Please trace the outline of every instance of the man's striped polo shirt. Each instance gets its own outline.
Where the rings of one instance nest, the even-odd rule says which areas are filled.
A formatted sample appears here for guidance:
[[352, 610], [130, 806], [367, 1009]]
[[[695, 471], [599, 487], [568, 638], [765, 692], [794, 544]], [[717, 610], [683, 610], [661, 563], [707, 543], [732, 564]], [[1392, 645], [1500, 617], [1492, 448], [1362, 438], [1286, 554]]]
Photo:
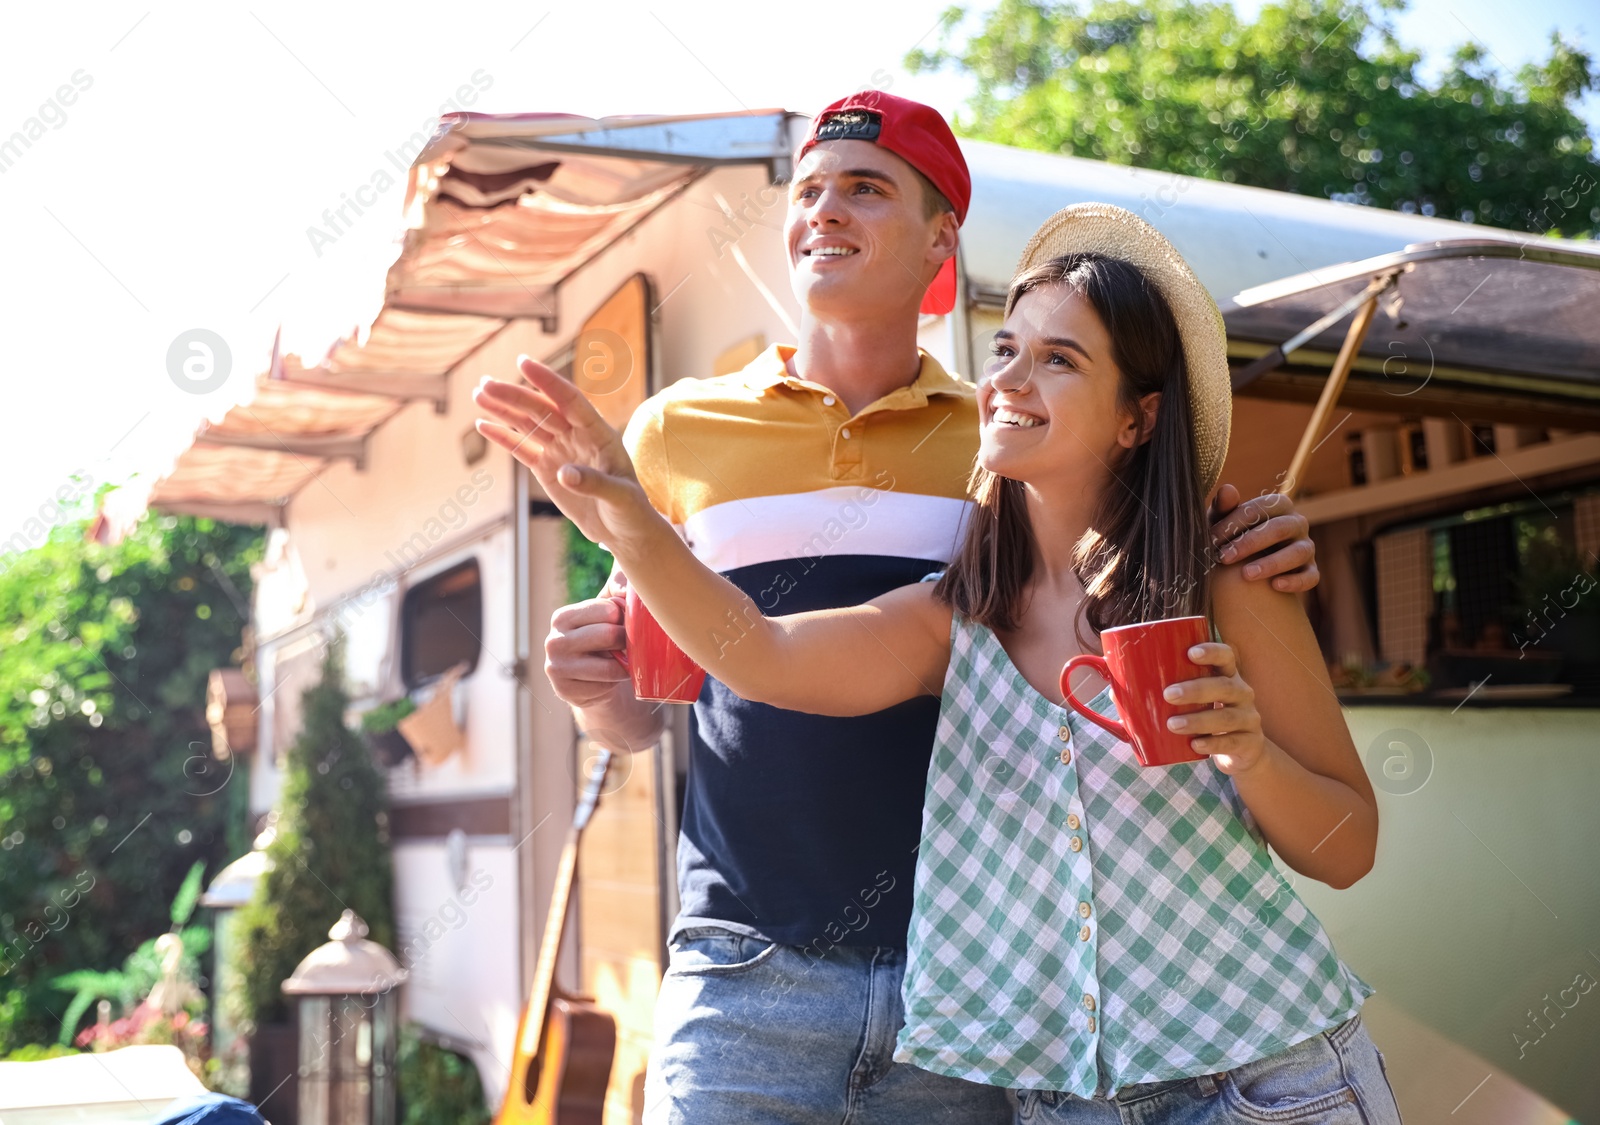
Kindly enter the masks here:
[[[634, 414], [623, 437], [648, 498], [676, 527], [699, 559], [743, 589], [768, 616], [859, 604], [943, 567], [951, 558], [968, 513], [967, 484], [979, 443], [975, 386], [948, 374], [924, 351], [918, 378], [852, 414], [830, 389], [787, 374], [792, 347], [774, 346], [736, 374], [678, 381], [647, 401]], [[678, 854], [682, 922], [714, 921], [785, 943], [822, 950], [834, 944], [904, 947], [911, 912], [913, 876], [927, 769], [940, 706], [935, 693], [860, 718], [816, 716], [744, 701], [710, 676], [691, 716], [690, 764]]]

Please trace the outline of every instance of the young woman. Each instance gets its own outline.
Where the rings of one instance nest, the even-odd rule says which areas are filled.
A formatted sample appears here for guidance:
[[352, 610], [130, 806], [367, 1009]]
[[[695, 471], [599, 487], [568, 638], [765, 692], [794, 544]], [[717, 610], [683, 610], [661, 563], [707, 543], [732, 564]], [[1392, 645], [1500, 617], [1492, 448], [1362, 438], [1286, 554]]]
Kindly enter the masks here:
[[[1344, 724], [1312, 633], [1295, 599], [1209, 566], [1204, 502], [1220, 476], [1231, 410], [1223, 325], [1214, 303], [1170, 244], [1135, 215], [1090, 203], [1060, 211], [1029, 242], [978, 394], [982, 429], [971, 518], [949, 570], [856, 607], [768, 618], [738, 588], [699, 564], [638, 488], [619, 439], [573, 386], [535, 364], [516, 407], [484, 395], [479, 404], [504, 421], [479, 428], [530, 466], [547, 493], [590, 539], [606, 544], [663, 627], [686, 652], [743, 698], [835, 716], [870, 713], [922, 694], [943, 696], [928, 784], [897, 1061], [1012, 1089], [1021, 1119], [1117, 1122], [1131, 1103], [1147, 1122], [1283, 1121], [1388, 1125], [1400, 1119], [1378, 1055], [1357, 1014], [1371, 988], [1340, 962], [1320, 924], [1277, 873], [1266, 844], [1299, 874], [1345, 888], [1371, 869], [1377, 834], [1376, 801]], [[1207, 761], [1146, 769], [1124, 744], [1064, 707], [1058, 683], [1063, 664], [1113, 626], [1209, 611], [1218, 640], [1190, 650], [1214, 674], [1165, 686], [1169, 701], [1211, 705], [1170, 722]], [[1091, 705], [1116, 713], [1105, 691]]]

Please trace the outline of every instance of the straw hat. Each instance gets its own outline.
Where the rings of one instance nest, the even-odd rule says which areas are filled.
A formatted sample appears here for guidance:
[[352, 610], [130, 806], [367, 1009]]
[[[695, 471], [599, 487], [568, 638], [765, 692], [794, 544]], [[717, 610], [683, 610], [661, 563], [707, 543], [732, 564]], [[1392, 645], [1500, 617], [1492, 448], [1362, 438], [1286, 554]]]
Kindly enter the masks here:
[[1231, 420], [1231, 377], [1226, 355], [1226, 334], [1223, 320], [1215, 301], [1171, 243], [1148, 223], [1123, 208], [1101, 203], [1081, 203], [1065, 207], [1045, 221], [1027, 243], [1017, 270], [1018, 274], [1061, 255], [1091, 251], [1135, 266], [1153, 283], [1165, 299], [1176, 321], [1188, 372], [1199, 476], [1208, 495], [1217, 486], [1227, 450]]

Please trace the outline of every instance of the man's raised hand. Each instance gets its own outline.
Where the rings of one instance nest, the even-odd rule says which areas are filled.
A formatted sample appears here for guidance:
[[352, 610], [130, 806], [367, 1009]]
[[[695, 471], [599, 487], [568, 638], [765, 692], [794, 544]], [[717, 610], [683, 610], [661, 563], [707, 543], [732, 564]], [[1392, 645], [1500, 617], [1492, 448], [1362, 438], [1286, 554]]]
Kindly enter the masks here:
[[618, 544], [643, 536], [658, 517], [637, 481], [621, 438], [575, 386], [554, 370], [525, 356], [518, 356], [518, 366], [526, 383], [501, 381], [485, 376], [473, 393], [474, 402], [487, 417], [477, 420], [476, 427], [485, 438], [506, 449], [531, 471], [549, 498], [588, 538], [616, 550]]
[[1247, 580], [1270, 579], [1274, 590], [1300, 594], [1318, 585], [1320, 575], [1306, 517], [1297, 512], [1288, 496], [1272, 493], [1241, 501], [1239, 490], [1229, 483], [1221, 485], [1210, 511], [1213, 542], [1220, 547], [1220, 561], [1227, 565], [1246, 560], [1242, 573]]

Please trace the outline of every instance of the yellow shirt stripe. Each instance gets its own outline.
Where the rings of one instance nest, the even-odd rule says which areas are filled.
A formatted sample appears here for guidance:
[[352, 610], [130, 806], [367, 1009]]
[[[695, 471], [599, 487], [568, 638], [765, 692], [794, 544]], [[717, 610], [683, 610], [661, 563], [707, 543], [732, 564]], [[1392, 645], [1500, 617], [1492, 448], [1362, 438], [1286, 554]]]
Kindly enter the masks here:
[[788, 375], [785, 365], [795, 348], [776, 344], [739, 372], [714, 378], [681, 380], [648, 399], [633, 415], [623, 438], [648, 498], [672, 523], [681, 527], [697, 514], [720, 504], [845, 487], [863, 487], [964, 501], [978, 443], [976, 385], [947, 374], [935, 358], [920, 349], [921, 367], [916, 380], [876, 400], [853, 415], [828, 388]]

